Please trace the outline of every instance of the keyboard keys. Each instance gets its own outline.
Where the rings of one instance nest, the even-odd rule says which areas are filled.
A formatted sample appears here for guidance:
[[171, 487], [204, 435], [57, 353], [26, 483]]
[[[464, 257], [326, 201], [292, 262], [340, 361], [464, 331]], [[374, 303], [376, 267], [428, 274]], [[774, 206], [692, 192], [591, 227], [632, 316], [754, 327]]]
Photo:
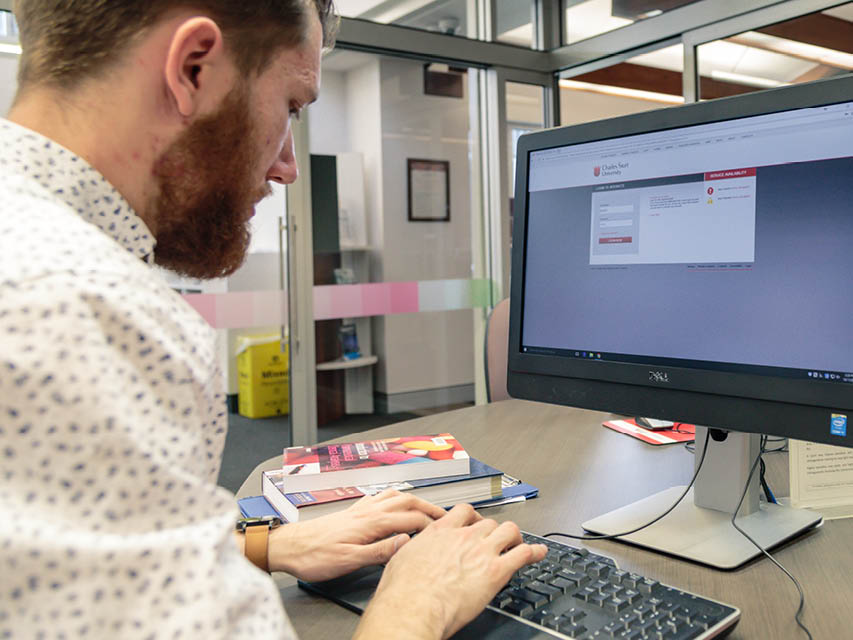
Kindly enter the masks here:
[[533, 592], [538, 593], [544, 596], [550, 601], [557, 596], [562, 595], [562, 591], [560, 589], [541, 582], [534, 581], [525, 588]]
[[[518, 571], [504, 590], [492, 599], [491, 606], [495, 609], [524, 618], [534, 624], [572, 637], [587, 640], [614, 638], [621, 640], [685, 640], [695, 638], [734, 612], [731, 608], [665, 585], [637, 573], [619, 569], [611, 559], [591, 551], [549, 540], [546, 559]], [[523, 540], [533, 543], [544, 542], [541, 538], [523, 534]]]
[[530, 590], [526, 588], [511, 588], [504, 591], [507, 595], [511, 596], [515, 600], [521, 600], [530, 604], [536, 608], [541, 607], [549, 601], [548, 597], [539, 593]]
[[631, 604], [641, 599], [640, 593], [634, 590], [630, 589], [626, 589], [619, 595], [626, 600]]
[[559, 563], [561, 559], [562, 559], [570, 554], [565, 550], [561, 550], [550, 548], [545, 556], [547, 560], [553, 563]]
[[587, 632], [587, 628], [582, 624], [574, 624], [563, 625], [561, 624], [557, 630], [570, 636], [577, 639], [585, 638], [584, 634]]
[[698, 614], [691, 618], [690, 622], [694, 625], [698, 626], [706, 630], [713, 625], [714, 619], [710, 616], [703, 614]]
[[612, 597], [604, 602], [604, 608], [613, 613], [618, 614], [629, 606], [629, 604], [626, 600], [616, 597]]
[[533, 612], [533, 607], [529, 603], [519, 600], [514, 600], [514, 599], [501, 608], [503, 610], [521, 617], [525, 617]]
[[509, 584], [513, 587], [519, 588], [526, 587], [530, 583], [534, 581], [530, 578], [522, 576], [516, 576], [510, 580]]
[[614, 638], [622, 634], [625, 630], [624, 626], [617, 621], [615, 621], [608, 624], [601, 628], [601, 632], [605, 637]]
[[563, 593], [564, 593], [577, 587], [577, 583], [558, 576], [550, 580], [548, 584], [558, 589]]
[[586, 612], [581, 609], [575, 608], [573, 607], [563, 613], [561, 617], [566, 618], [570, 623], [575, 624], [582, 620], [587, 616]]
[[543, 609], [532, 616], [530, 619], [535, 622], [549, 628], [557, 630], [559, 627], [559, 623], [560, 617], [548, 609]]
[[498, 593], [492, 600], [490, 604], [494, 607], [501, 609], [512, 601], [512, 598], [508, 594]]
[[661, 584], [659, 582], [651, 579], [645, 578], [637, 585], [637, 590], [646, 595], [650, 595], [653, 591], [655, 587], [659, 586]]
[[622, 579], [628, 576], [628, 572], [623, 570], [613, 570], [610, 574], [610, 578], [613, 583], [618, 584], [622, 584]]
[[575, 593], [574, 596], [576, 598], [584, 601], [588, 601], [590, 597], [601, 594], [598, 591], [589, 587], [584, 587]]
[[632, 588], [636, 588], [640, 582], [642, 582], [644, 578], [638, 574], [634, 573], [630, 573], [626, 576], [624, 576], [620, 584], [626, 587]]
[[590, 578], [584, 573], [569, 569], [562, 569], [555, 574], [556, 576], [572, 582], [578, 587], [582, 587], [590, 583]]

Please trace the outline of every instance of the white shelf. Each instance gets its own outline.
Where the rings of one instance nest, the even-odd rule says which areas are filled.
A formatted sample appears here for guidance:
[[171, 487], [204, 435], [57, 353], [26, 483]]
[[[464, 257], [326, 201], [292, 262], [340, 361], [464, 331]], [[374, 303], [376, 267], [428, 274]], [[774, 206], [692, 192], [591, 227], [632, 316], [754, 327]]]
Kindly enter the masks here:
[[373, 365], [378, 362], [378, 357], [374, 355], [370, 355], [348, 360], [340, 359], [317, 364], [316, 369], [318, 371], [353, 369]]

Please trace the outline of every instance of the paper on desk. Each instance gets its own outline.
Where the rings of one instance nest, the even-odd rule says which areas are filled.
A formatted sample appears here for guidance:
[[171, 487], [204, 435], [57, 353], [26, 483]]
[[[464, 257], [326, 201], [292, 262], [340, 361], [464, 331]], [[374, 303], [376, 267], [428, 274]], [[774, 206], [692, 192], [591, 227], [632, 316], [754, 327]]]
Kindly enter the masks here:
[[789, 458], [791, 506], [799, 508], [808, 508], [819, 512], [827, 519], [853, 517], [853, 450], [845, 448], [789, 439]]

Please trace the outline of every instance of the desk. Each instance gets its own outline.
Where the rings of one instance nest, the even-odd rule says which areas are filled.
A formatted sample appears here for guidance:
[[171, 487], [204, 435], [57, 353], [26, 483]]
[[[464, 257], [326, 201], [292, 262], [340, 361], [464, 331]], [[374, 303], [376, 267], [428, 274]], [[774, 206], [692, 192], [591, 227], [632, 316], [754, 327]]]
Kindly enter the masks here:
[[[483, 515], [500, 521], [513, 520], [524, 530], [540, 534], [559, 530], [571, 533], [581, 533], [580, 522], [673, 485], [685, 485], [691, 477], [693, 457], [680, 445], [654, 447], [600, 426], [613, 415], [517, 400], [511, 400], [424, 417], [364, 432], [364, 439], [401, 435], [450, 432], [462, 442], [470, 454], [540, 488], [539, 499], [482, 510]], [[799, 598], [791, 581], [766, 559], [755, 561], [735, 571], [721, 572], [612, 541], [578, 543], [614, 559], [622, 569], [635, 571], [672, 585], [736, 605], [742, 610], [742, 617], [730, 639], [802, 640], [806, 635], [796, 626], [794, 615]], [[816, 640], [853, 637], [849, 617], [853, 591], [853, 519], [828, 521], [822, 527], [775, 551], [775, 557], [800, 580], [806, 595], [804, 620]], [[356, 615], [334, 604], [300, 591], [291, 576], [277, 575], [285, 607], [301, 639], [349, 638], [357, 625]], [[787, 455], [778, 453], [767, 455], [768, 481], [777, 495], [787, 495]], [[239, 491], [239, 497], [258, 494], [260, 485], [257, 468]], [[278, 459], [273, 459], [266, 468], [278, 467]]]

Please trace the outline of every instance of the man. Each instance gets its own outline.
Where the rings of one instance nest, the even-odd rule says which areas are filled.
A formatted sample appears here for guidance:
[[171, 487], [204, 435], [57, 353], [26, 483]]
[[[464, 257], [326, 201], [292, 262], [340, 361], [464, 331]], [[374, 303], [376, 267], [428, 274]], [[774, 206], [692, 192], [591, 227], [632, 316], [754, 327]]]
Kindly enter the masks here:
[[[171, 638], [294, 637], [271, 579], [245, 560], [234, 540], [234, 496], [215, 486], [226, 423], [211, 329], [149, 268], [152, 262], [194, 277], [220, 277], [238, 268], [248, 245], [248, 221], [269, 180], [287, 184], [297, 179], [289, 119], [317, 97], [321, 50], [331, 31], [330, 0], [145, 0], [19, 0], [15, 6], [23, 45], [18, 93], [8, 120], [0, 120], [0, 500], [0, 637], [64, 637]], [[483, 520], [467, 505], [445, 512], [413, 496], [389, 493], [366, 499], [336, 515], [271, 530], [266, 551], [268, 567], [311, 580], [330, 578], [369, 564], [389, 561], [379, 589], [358, 630], [360, 638], [437, 638], [449, 636], [478, 613], [514, 570], [545, 555], [545, 547], [521, 544], [516, 525]]]

